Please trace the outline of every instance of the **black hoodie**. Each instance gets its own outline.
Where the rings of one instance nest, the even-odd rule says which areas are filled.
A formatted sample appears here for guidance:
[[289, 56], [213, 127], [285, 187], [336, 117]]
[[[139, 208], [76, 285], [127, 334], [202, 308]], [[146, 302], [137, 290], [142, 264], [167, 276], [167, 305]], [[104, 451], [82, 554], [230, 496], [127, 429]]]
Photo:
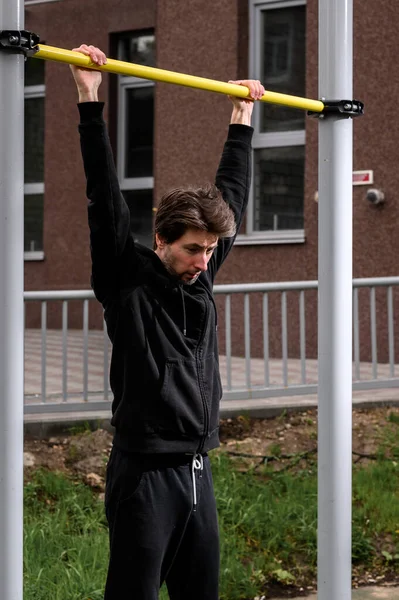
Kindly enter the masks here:
[[[147, 453], [190, 453], [205, 452], [218, 446], [219, 404], [222, 394], [218, 362], [216, 309], [212, 294], [215, 275], [232, 247], [235, 238], [220, 239], [204, 273], [191, 285], [184, 285], [170, 275], [155, 252], [135, 242], [131, 233], [129, 209], [120, 191], [108, 136], [103, 118], [103, 102], [79, 103], [81, 148], [86, 176], [92, 262], [92, 285], [97, 299], [102, 303], [109, 336], [113, 345], [110, 378], [114, 398], [112, 408], [112, 424], [115, 428], [114, 445], [127, 451]], [[215, 183], [234, 212], [238, 231], [247, 205], [251, 172], [251, 143], [253, 128], [243, 125], [230, 125]]]

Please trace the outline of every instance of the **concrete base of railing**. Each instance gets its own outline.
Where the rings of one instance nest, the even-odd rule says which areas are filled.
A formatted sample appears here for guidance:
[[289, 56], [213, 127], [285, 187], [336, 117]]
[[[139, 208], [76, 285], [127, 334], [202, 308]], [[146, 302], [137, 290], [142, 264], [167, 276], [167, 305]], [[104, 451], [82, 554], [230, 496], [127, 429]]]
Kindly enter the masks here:
[[[41, 438], [45, 438], [69, 431], [73, 428], [88, 426], [92, 429], [103, 428], [110, 431], [113, 429], [110, 424], [110, 410], [98, 410], [91, 411], [64, 411], [24, 414], [24, 425], [25, 435]], [[255, 418], [271, 418], [279, 415], [284, 411], [299, 412], [317, 408], [317, 394], [310, 395], [245, 400], [221, 400], [221, 418], [233, 418], [243, 414]], [[353, 391], [353, 408], [372, 408], [383, 405], [390, 406], [399, 405], [399, 391], [397, 387], [391, 389], [363, 390]]]

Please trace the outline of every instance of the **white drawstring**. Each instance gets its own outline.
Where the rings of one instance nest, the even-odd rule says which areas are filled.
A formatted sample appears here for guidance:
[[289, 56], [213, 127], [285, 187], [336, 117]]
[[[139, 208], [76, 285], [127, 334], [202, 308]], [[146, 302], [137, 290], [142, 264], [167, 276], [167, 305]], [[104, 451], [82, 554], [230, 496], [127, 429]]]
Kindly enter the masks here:
[[200, 454], [194, 454], [193, 457], [191, 465], [192, 478], [193, 486], [193, 510], [196, 511], [197, 499], [196, 488], [196, 484], [195, 471], [199, 470], [201, 471], [200, 476], [201, 477], [202, 477], [203, 465], [203, 456]]

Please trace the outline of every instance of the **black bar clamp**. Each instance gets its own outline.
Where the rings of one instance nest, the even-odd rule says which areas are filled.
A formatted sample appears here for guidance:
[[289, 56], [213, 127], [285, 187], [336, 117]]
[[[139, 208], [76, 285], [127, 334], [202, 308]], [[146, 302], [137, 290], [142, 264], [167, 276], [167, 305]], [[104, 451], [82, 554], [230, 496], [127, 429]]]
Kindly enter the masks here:
[[321, 99], [324, 104], [324, 108], [322, 112], [308, 111], [308, 115], [313, 117], [324, 118], [331, 116], [341, 116], [345, 118], [361, 116], [364, 114], [364, 105], [361, 101], [355, 100], [329, 100]]
[[0, 50], [3, 50], [11, 52], [21, 53], [27, 56], [32, 56], [37, 50], [36, 46], [39, 42], [39, 36], [32, 32], [24, 30], [0, 30]]

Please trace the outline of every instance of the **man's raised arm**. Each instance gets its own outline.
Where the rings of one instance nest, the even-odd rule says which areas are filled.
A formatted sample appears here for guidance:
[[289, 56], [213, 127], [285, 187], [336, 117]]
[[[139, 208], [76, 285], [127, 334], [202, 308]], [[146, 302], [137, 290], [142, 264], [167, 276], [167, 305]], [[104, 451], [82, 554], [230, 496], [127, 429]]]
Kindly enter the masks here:
[[[127, 285], [126, 277], [132, 273], [137, 256], [134, 250], [133, 238], [130, 232], [130, 212], [120, 190], [111, 147], [103, 115], [104, 104], [98, 101], [98, 91], [102, 78], [101, 72], [71, 65], [71, 70], [78, 89], [80, 121], [79, 128], [82, 154], [87, 183], [86, 192], [89, 203], [88, 210], [92, 263], [92, 285], [98, 299], [103, 303], [108, 297], [117, 293], [120, 288]], [[101, 65], [106, 63], [106, 55], [96, 47], [83, 45], [74, 50], [89, 56], [92, 62]]]
[[[216, 176], [216, 185], [234, 213], [236, 225], [236, 233], [238, 233], [247, 207], [251, 182], [251, 158], [252, 150], [251, 143], [253, 132], [251, 123], [254, 101], [260, 99], [265, 92], [263, 85], [257, 80], [237, 80], [228, 82], [248, 87], [251, 96], [244, 98], [230, 97], [233, 107], [228, 134]], [[215, 254], [215, 271], [219, 268], [231, 249], [235, 238], [226, 238], [219, 241], [218, 250]]]

